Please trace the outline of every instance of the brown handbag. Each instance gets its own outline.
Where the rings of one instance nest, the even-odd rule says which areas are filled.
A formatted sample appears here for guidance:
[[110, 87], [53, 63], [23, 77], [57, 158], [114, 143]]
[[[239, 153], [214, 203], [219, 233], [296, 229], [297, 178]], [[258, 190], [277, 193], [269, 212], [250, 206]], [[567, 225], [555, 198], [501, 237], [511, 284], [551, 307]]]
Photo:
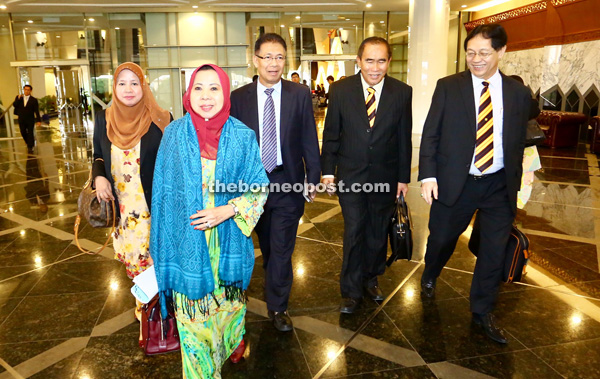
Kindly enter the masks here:
[[[75, 241], [78, 248], [83, 252], [89, 254], [99, 254], [107, 245], [111, 237], [115, 230], [116, 216], [114, 200], [110, 200], [110, 204], [103, 201], [99, 202], [96, 196], [96, 190], [92, 188], [92, 176], [90, 170], [90, 175], [81, 192], [78, 199], [78, 214], [75, 221], [74, 227]], [[78, 235], [82, 215], [92, 227], [96, 228], [113, 226], [106, 241], [100, 250], [94, 252], [83, 249], [80, 245]]]
[[142, 332], [142, 343], [145, 355], [152, 355], [161, 354], [178, 351], [180, 350], [180, 343], [176, 320], [172, 309], [169, 309], [167, 318], [163, 319], [161, 315], [160, 308], [159, 295], [157, 294], [149, 303], [142, 306], [142, 318], [141, 322]]

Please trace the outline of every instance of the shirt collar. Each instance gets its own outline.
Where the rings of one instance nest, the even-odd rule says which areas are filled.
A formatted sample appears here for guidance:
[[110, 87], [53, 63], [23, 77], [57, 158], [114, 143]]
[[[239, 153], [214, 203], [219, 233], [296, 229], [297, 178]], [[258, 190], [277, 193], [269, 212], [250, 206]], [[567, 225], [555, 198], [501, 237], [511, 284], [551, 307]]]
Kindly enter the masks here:
[[375, 89], [375, 93], [377, 94], [381, 94], [385, 79], [385, 75], [384, 77], [379, 83], [373, 86], [369, 85], [365, 80], [362, 74], [363, 73], [359, 73], [361, 80], [363, 91], [364, 93], [369, 87], [373, 87]]
[[497, 69], [496, 71], [489, 79], [485, 80], [477, 77], [471, 73], [472, 79], [472, 80], [474, 87], [478, 86], [482, 86], [482, 81], [486, 81], [490, 83], [490, 86], [494, 87], [501, 88], [502, 82], [502, 78], [499, 70]]
[[271, 87], [269, 87], [263, 86], [257, 78], [257, 89], [258, 93], [264, 93], [267, 88], [272, 88], [274, 89], [274, 93], [281, 93], [282, 82], [280, 79], [279, 82]]

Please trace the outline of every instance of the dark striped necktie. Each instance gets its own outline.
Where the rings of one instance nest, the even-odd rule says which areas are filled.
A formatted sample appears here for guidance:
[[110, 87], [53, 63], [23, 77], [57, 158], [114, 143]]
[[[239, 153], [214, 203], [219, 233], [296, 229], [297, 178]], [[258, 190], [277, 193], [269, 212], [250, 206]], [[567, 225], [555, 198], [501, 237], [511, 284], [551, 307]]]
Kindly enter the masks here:
[[481, 93], [479, 105], [479, 111], [476, 138], [475, 161], [475, 166], [483, 173], [492, 166], [494, 153], [493, 150], [493, 114], [492, 103], [489, 88], [489, 82], [485, 81], [482, 83], [484, 87]]
[[366, 100], [366, 104], [367, 114], [369, 122], [369, 126], [372, 128], [374, 125], [376, 113], [376, 107], [375, 90], [373, 87], [369, 87], [367, 90], [369, 93]]
[[273, 88], [269, 88], [265, 90], [267, 97], [265, 101], [263, 116], [263, 124], [261, 150], [261, 159], [266, 170], [269, 173], [277, 166], [277, 142], [276, 119], [274, 101], [272, 97]]

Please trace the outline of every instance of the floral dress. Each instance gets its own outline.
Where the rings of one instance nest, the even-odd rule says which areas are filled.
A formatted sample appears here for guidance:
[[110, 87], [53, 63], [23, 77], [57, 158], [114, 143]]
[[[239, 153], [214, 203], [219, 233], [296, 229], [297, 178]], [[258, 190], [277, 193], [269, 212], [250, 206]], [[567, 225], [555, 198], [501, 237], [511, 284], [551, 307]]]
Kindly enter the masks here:
[[113, 236], [113, 243], [115, 254], [115, 258], [125, 264], [128, 277], [133, 278], [152, 265], [149, 249], [150, 227], [150, 212], [145, 197], [140, 176], [140, 142], [132, 148], [123, 150], [112, 144], [111, 153], [111, 171], [114, 182], [115, 192], [119, 203], [120, 219]]
[[[206, 296], [210, 298], [208, 310], [204, 311], [200, 309], [200, 303], [207, 303], [202, 301], [197, 301], [190, 304], [196, 308], [194, 319], [190, 317], [188, 312], [181, 311], [188, 306], [184, 296], [174, 290], [175, 309], [181, 346], [183, 373], [185, 379], [198, 378], [221, 378], [220, 371], [221, 367], [242, 340], [245, 330], [245, 324], [246, 304], [239, 301], [228, 301], [225, 296], [225, 289], [217, 286], [213, 293]], [[267, 198], [267, 192], [247, 192], [242, 196], [231, 200], [237, 207], [240, 213], [233, 219], [246, 237], [250, 235], [262, 212], [262, 208]], [[214, 194], [209, 191], [209, 184], [214, 181], [214, 177], [216, 161], [202, 158], [202, 180], [204, 208], [214, 208]], [[219, 239], [216, 227], [205, 231], [213, 275], [215, 283], [219, 283], [218, 273], [220, 252]]]

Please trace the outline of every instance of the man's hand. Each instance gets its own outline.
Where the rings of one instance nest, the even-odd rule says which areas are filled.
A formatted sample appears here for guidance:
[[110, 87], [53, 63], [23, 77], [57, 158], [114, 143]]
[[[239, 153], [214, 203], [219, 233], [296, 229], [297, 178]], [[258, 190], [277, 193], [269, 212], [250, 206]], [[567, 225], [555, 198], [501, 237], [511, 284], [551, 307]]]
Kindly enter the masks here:
[[19, 94], [18, 97], [20, 99], [24, 98], [23, 97], [23, 94]]
[[41, 125], [41, 122], [37, 122], [36, 125], [38, 127], [42, 126]]
[[335, 182], [334, 184], [335, 179], [333, 178], [323, 178], [322, 181], [326, 186], [326, 190], [329, 196], [333, 195], [335, 193], [336, 189]]
[[433, 199], [438, 199], [438, 185], [436, 181], [426, 181], [428, 182], [423, 182], [421, 185], [421, 197], [430, 205], [432, 205]]
[[400, 193], [403, 193], [404, 197], [406, 197], [408, 190], [408, 184], [406, 183], [402, 183], [398, 182], [397, 194], [396, 197], [398, 198], [400, 197]]
[[309, 183], [307, 183], [308, 194], [312, 202], [315, 198], [317, 193], [316, 189], [316, 185]]

